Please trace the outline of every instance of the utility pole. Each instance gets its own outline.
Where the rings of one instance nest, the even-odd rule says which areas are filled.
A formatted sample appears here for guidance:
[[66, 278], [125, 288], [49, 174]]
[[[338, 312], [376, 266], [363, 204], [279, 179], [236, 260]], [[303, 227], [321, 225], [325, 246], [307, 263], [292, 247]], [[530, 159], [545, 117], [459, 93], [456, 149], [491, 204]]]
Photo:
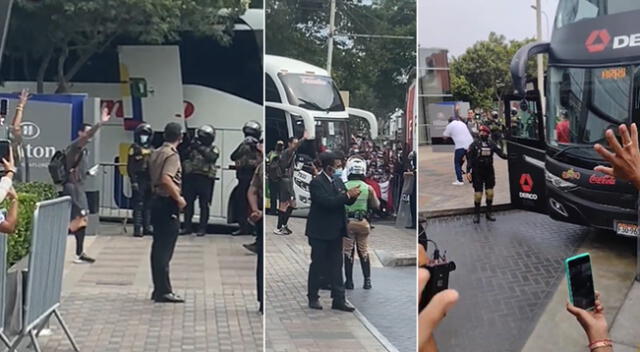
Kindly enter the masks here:
[[[540, 93], [540, 97], [542, 108], [542, 114], [545, 114], [546, 108], [546, 99], [544, 89], [545, 85], [544, 82], [544, 58], [542, 54], [538, 54], [537, 57], [537, 74], [538, 88]], [[535, 11], [536, 9], [536, 19], [537, 41], [541, 42], [543, 40], [542, 33], [542, 15], [541, 0], [536, 0]]]
[[331, 0], [330, 5], [330, 14], [329, 33], [328, 42], [327, 65], [327, 70], [329, 74], [331, 74], [332, 68], [332, 60], [334, 40], [335, 28], [336, 1], [337, 0]]

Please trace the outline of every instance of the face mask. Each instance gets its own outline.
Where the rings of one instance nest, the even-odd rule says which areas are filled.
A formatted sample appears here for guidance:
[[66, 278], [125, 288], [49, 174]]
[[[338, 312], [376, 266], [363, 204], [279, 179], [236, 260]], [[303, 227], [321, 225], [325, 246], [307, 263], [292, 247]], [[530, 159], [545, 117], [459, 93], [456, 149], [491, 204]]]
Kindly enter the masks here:
[[343, 169], [341, 168], [337, 169], [336, 168], [333, 176], [339, 178], [341, 178], [343, 173]]
[[140, 138], [140, 140], [142, 144], [146, 144], [148, 142], [149, 138], [149, 136], [145, 135], [141, 135]]

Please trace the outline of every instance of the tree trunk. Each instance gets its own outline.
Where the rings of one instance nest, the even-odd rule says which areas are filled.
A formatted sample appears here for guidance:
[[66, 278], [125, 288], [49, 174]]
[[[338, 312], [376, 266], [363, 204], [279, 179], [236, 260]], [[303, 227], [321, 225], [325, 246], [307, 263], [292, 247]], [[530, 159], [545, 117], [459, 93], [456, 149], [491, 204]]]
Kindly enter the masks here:
[[64, 67], [67, 57], [68, 59], [69, 50], [66, 44], [58, 58], [57, 68], [58, 84], [57, 90], [56, 88], [55, 94], [63, 94], [68, 92], [68, 86], [64, 71]]
[[31, 73], [29, 69], [28, 60], [29, 58], [27, 53], [24, 53], [22, 57], [22, 65], [23, 73], [25, 77], [25, 80], [30, 81], [31, 79]]
[[52, 46], [47, 52], [47, 53], [42, 59], [38, 70], [36, 79], [37, 81], [37, 93], [40, 94], [44, 93], [44, 78], [51, 59], [53, 55], [54, 50]]

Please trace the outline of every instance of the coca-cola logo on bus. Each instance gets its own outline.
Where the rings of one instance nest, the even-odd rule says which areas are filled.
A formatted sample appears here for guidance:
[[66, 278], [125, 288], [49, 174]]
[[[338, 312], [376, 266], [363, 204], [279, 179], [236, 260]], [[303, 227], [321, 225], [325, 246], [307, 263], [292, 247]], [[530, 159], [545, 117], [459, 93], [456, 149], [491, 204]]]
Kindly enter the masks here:
[[594, 174], [590, 176], [589, 181], [590, 184], [601, 185], [615, 185], [616, 181], [616, 178], [608, 175], [603, 175], [601, 176]]

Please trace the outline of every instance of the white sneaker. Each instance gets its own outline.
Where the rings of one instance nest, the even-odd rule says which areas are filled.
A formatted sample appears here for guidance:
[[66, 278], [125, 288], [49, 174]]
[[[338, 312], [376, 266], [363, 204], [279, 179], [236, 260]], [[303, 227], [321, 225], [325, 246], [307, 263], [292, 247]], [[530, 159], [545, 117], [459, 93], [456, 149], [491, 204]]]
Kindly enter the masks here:
[[89, 262], [85, 261], [81, 259], [80, 260], [80, 256], [75, 256], [74, 260], [73, 261], [74, 264], [89, 264]]
[[289, 235], [289, 233], [285, 230], [284, 226], [283, 228], [277, 229], [275, 229], [273, 233], [277, 235], [284, 236]]
[[464, 182], [462, 182], [455, 180], [457, 181], [455, 181], [451, 184], [454, 185], [459, 186], [464, 185]]

